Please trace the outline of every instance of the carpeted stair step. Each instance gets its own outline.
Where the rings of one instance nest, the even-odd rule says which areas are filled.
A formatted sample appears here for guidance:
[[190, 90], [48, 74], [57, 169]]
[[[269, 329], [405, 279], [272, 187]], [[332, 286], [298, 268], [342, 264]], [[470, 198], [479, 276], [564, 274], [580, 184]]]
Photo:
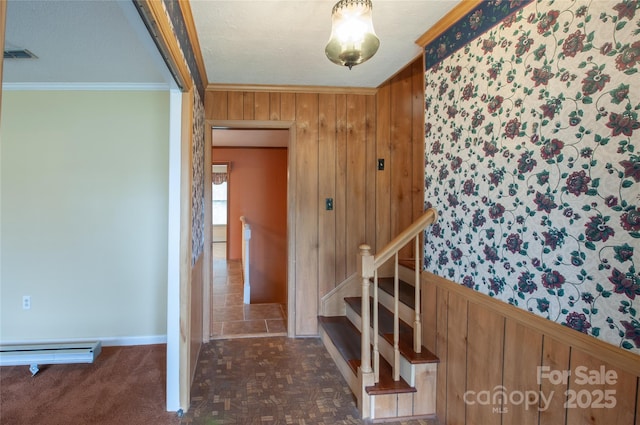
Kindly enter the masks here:
[[[353, 373], [357, 375], [357, 370], [361, 363], [361, 334], [346, 316], [338, 316], [330, 317], [318, 316], [319, 323], [325, 331], [340, 354], [350, 367]], [[416, 389], [407, 384], [402, 378], [398, 381], [394, 381], [391, 366], [381, 356], [380, 361], [380, 377], [379, 381], [376, 385], [366, 388], [368, 394], [374, 395], [416, 392]]]
[[[402, 356], [406, 358], [412, 364], [439, 363], [438, 357], [422, 345], [421, 353], [416, 353], [413, 349], [413, 329], [410, 325], [399, 319], [399, 350]], [[393, 347], [393, 313], [381, 304], [379, 302], [378, 309], [378, 329], [379, 335], [385, 339]], [[345, 301], [350, 308], [360, 316], [362, 311], [362, 297], [346, 297]], [[373, 298], [370, 298], [370, 312], [373, 312]], [[370, 326], [373, 327], [373, 314], [371, 314], [370, 322]]]

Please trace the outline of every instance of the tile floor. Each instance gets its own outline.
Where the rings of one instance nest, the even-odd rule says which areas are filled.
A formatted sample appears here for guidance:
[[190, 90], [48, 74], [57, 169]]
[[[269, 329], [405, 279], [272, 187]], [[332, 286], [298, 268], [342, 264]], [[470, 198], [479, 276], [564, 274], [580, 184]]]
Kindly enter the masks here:
[[211, 339], [242, 338], [264, 336], [282, 336], [287, 334], [286, 323], [286, 307], [280, 304], [243, 304], [242, 266], [240, 260], [226, 260], [223, 248], [224, 244], [215, 243], [214, 247], [212, 299], [211, 330]]

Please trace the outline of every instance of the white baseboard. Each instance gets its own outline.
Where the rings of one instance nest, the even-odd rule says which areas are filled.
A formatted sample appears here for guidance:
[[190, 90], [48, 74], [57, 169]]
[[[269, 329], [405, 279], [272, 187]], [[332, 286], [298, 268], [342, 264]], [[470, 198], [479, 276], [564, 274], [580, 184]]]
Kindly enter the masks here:
[[66, 342], [75, 342], [100, 341], [103, 347], [110, 346], [127, 346], [142, 345], [163, 344], [167, 343], [167, 335], [154, 335], [152, 336], [113, 337], [83, 338], [71, 338], [49, 339], [13, 340], [15, 341], [0, 341], [0, 345], [33, 344], [46, 344]]

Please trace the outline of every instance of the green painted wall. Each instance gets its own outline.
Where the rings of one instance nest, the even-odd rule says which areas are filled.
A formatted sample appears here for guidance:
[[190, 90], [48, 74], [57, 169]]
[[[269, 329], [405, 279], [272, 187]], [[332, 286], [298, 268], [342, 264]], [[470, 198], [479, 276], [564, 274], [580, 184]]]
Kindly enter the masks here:
[[[0, 311], [0, 342], [24, 340], [91, 338], [124, 338], [166, 335], [166, 326], [169, 92], [141, 91], [9, 91], [3, 93], [0, 159], [1, 194]], [[22, 295], [31, 295], [31, 310], [22, 310]]]

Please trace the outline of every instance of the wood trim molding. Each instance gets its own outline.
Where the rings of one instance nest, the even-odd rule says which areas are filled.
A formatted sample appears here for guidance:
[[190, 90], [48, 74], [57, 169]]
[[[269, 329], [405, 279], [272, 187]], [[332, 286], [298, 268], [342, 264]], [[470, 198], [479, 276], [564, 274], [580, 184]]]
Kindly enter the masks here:
[[276, 85], [252, 85], [230, 84], [223, 84], [211, 83], [206, 86], [206, 91], [253, 92], [269, 92], [292, 93], [311, 93], [334, 94], [345, 94], [374, 95], [377, 93], [377, 88], [353, 87], [312, 86]]
[[640, 356], [632, 352], [620, 348], [596, 338], [579, 332], [534, 314], [453, 282], [447, 279], [426, 271], [421, 274], [422, 284], [432, 284], [447, 291], [455, 293], [474, 303], [484, 306], [507, 318], [518, 322], [545, 335], [588, 353], [593, 356], [635, 375], [640, 377]]
[[180, 365], [179, 380], [179, 390], [180, 406], [186, 411], [190, 405], [191, 372], [191, 323], [192, 307], [191, 303], [192, 269], [191, 261], [192, 251], [191, 235], [192, 231], [191, 211], [192, 163], [192, 151], [193, 135], [191, 123], [193, 122], [193, 100], [194, 96], [193, 89], [182, 93], [181, 130], [180, 203], [180, 326], [179, 361]]
[[248, 120], [207, 120], [207, 124], [211, 124], [212, 127], [206, 127], [209, 128], [221, 128], [244, 129], [284, 129], [289, 130], [295, 125], [295, 121], [288, 121], [284, 120], [274, 121]]
[[172, 64], [169, 67], [177, 72], [176, 78], [181, 80], [177, 82], [181, 87], [183, 92], [189, 92], [194, 84], [189, 69], [174, 32], [168, 16], [161, 0], [138, 0], [142, 8], [149, 13], [152, 22], [155, 26], [153, 35], [159, 39], [159, 43], [165, 48], [167, 57], [164, 58]]
[[485, 0], [463, 0], [421, 36], [416, 41], [417, 44], [424, 48], [428, 44], [449, 28]]
[[207, 76], [203, 58], [202, 56], [202, 52], [197, 33], [189, 0], [179, 0], [180, 8], [185, 22], [187, 33], [193, 49], [193, 51], [200, 75], [202, 79], [203, 86], [207, 87], [208, 83]]

